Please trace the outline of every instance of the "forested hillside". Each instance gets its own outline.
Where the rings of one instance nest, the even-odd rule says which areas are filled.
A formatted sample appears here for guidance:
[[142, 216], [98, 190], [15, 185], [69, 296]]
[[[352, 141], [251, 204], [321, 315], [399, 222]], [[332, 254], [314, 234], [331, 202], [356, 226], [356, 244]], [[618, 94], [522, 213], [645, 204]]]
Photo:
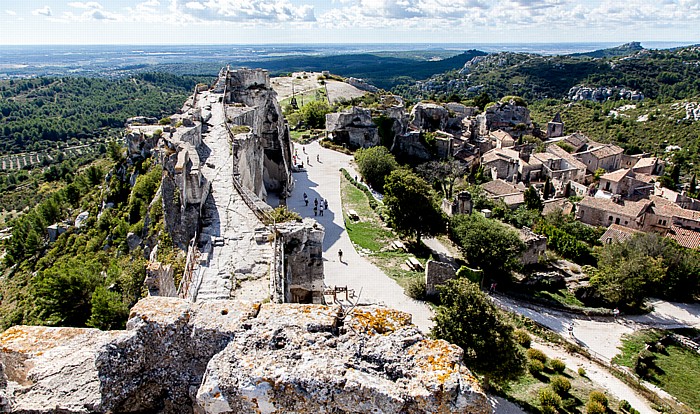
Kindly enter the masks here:
[[[159, 242], [158, 260], [175, 265], [177, 275], [183, 259], [162, 229], [162, 208], [159, 200], [154, 201], [163, 170], [150, 158], [127, 162], [122, 139], [125, 119], [135, 116], [163, 117], [178, 110], [199, 79], [162, 74], [144, 74], [133, 78], [118, 80], [83, 78], [42, 78], [0, 83], [0, 125], [3, 168], [0, 172], [0, 228], [2, 232], [0, 299], [0, 330], [15, 324], [33, 324], [67, 326], [91, 326], [103, 329], [115, 329], [123, 326], [130, 307], [144, 294], [145, 254], [141, 248], [128, 247], [127, 236]], [[24, 153], [22, 157], [8, 153]]]
[[[700, 95], [700, 47], [693, 46], [674, 50], [640, 50], [630, 55], [595, 58], [588, 56], [544, 56], [532, 54], [505, 52], [472, 59], [463, 68], [434, 76], [426, 82], [418, 84], [408, 82], [393, 88], [394, 92], [416, 99], [437, 98], [454, 94], [464, 97], [472, 97], [482, 93], [495, 97], [517, 95], [531, 101], [546, 98], [562, 99], [574, 85], [622, 87], [640, 91], [648, 98], [665, 100], [682, 99]], [[606, 56], [603, 50], [593, 56]]]
[[198, 79], [158, 73], [140, 75], [127, 79], [115, 80], [74, 77], [0, 81], [0, 154], [47, 150], [56, 147], [56, 143], [69, 141], [80, 142], [88, 138], [107, 136], [111, 129], [122, 129], [127, 118], [138, 115], [160, 118], [177, 110], [192, 91]]

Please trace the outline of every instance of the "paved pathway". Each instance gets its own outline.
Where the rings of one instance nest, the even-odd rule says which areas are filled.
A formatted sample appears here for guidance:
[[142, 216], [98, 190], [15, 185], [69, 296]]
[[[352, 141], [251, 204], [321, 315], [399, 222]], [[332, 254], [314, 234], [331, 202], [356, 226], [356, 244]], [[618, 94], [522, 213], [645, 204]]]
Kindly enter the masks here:
[[[340, 189], [340, 167], [353, 171], [350, 165], [351, 156], [326, 149], [315, 142], [304, 147], [308, 154], [304, 154], [301, 145], [297, 145], [298, 154], [308, 171], [294, 174], [296, 183], [292, 196], [286, 200], [288, 208], [299, 213], [304, 217], [316, 218], [325, 228], [324, 249], [324, 263], [325, 283], [329, 286], [347, 286], [360, 295], [360, 303], [377, 303], [413, 314], [413, 323], [427, 333], [432, 325], [432, 311], [425, 303], [413, 300], [404, 294], [403, 289], [392, 279], [387, 276], [377, 267], [356, 252], [345, 230], [342, 212]], [[314, 217], [313, 202], [315, 198], [328, 200], [330, 209], [321, 216]], [[303, 196], [305, 191], [310, 200], [309, 207], [304, 205]], [[343, 262], [339, 261], [337, 252], [340, 248], [343, 252]], [[320, 162], [316, 161], [316, 155], [320, 155]], [[311, 165], [306, 160], [307, 155]]]
[[269, 266], [273, 253], [268, 243], [258, 244], [255, 240], [255, 229], [263, 225], [248, 207], [233, 186], [233, 164], [228, 133], [225, 128], [223, 105], [217, 101], [221, 95], [205, 92], [200, 99], [200, 105], [210, 104], [212, 116], [208, 123], [214, 126], [203, 133], [203, 142], [201, 150], [204, 160], [201, 166], [204, 175], [211, 184], [211, 191], [203, 210], [203, 236], [221, 240], [218, 246], [213, 246], [208, 262], [201, 267], [202, 276], [196, 297], [197, 301], [236, 298], [243, 298], [247, 300], [262, 300], [269, 295]]

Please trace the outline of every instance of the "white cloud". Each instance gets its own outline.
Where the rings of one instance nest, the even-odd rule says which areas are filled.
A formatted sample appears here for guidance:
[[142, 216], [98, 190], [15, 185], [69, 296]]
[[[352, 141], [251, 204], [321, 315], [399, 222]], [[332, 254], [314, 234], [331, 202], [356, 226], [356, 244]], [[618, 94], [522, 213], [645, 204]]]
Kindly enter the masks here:
[[205, 10], [206, 8], [202, 3], [196, 2], [189, 2], [185, 4], [185, 6], [186, 8], [194, 10]]
[[207, 0], [191, 1], [171, 0], [170, 10], [175, 14], [184, 19], [194, 19], [198, 21], [262, 22], [302, 22], [315, 21], [314, 8], [305, 4], [295, 5], [287, 0], [250, 0], [246, 1], [236, 0]]
[[94, 2], [70, 2], [69, 1], [68, 6], [75, 8], [84, 9], [102, 9], [103, 7], [100, 3]]
[[18, 14], [15, 11], [11, 10], [5, 10], [5, 13], [11, 16], [15, 16]]
[[50, 7], [49, 6], [45, 6], [42, 8], [33, 10], [32, 13], [32, 14], [37, 16], [40, 15], [49, 17], [52, 16], [52, 12]]

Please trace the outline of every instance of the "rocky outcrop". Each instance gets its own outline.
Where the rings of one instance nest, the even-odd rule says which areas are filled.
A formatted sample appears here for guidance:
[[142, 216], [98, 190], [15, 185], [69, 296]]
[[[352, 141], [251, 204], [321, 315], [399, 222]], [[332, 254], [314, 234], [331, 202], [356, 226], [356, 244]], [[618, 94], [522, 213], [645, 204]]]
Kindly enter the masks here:
[[476, 128], [478, 136], [484, 136], [488, 135], [490, 131], [494, 131], [501, 129], [513, 136], [520, 136], [527, 133], [532, 133], [533, 127], [530, 115], [530, 111], [524, 106], [519, 106], [512, 100], [509, 102], [499, 102], [485, 109], [484, 113], [477, 115], [476, 120]]
[[273, 301], [281, 303], [312, 303], [319, 304], [323, 302], [324, 275], [323, 257], [322, 257], [325, 229], [314, 220], [306, 219], [302, 223], [290, 222], [278, 224], [276, 229], [283, 244], [282, 254], [284, 255], [284, 284], [279, 289], [283, 296]]
[[462, 363], [462, 349], [443, 341], [426, 339], [410, 322], [410, 315], [384, 308], [360, 307], [347, 314], [340, 308], [317, 305], [264, 305], [227, 301], [213, 301], [194, 304], [180, 299], [150, 297], [139, 302], [132, 310], [126, 331], [103, 332], [95, 329], [56, 328], [17, 326], [0, 334], [0, 395], [6, 395], [2, 408], [11, 413], [97, 413], [118, 412], [181, 413], [391, 413], [488, 413], [492, 411], [476, 380]]
[[[234, 71], [226, 71], [221, 75], [225, 77], [226, 93], [224, 103], [230, 105], [226, 117], [236, 125], [249, 127], [255, 145], [237, 145], [238, 135], [234, 137], [234, 160], [239, 171], [247, 170], [249, 176], [254, 177], [249, 181], [256, 184], [251, 190], [264, 200], [268, 191], [280, 192], [286, 194], [292, 191], [294, 182], [291, 173], [292, 160], [291, 141], [288, 128], [282, 114], [282, 110], [277, 100], [277, 95], [270, 85], [269, 72], [261, 69], [249, 70], [244, 68]], [[262, 165], [245, 163], [252, 156], [239, 153], [243, 151], [259, 151], [264, 154]], [[264, 186], [257, 186], [261, 180]]]
[[416, 129], [430, 131], [444, 130], [446, 128], [449, 117], [449, 113], [446, 108], [438, 104], [426, 103], [420, 102], [413, 107], [410, 117], [410, 125]]
[[568, 93], [568, 99], [575, 101], [581, 101], [586, 100], [598, 102], [603, 102], [608, 100], [625, 99], [625, 100], [640, 101], [644, 99], [644, 95], [640, 91], [632, 90], [622, 87], [587, 87], [582, 85], [571, 87]]
[[354, 148], [368, 148], [379, 144], [379, 138], [378, 129], [372, 119], [371, 110], [358, 107], [353, 107], [350, 109], [342, 112], [326, 114], [326, 131], [332, 135], [335, 142], [347, 145]]

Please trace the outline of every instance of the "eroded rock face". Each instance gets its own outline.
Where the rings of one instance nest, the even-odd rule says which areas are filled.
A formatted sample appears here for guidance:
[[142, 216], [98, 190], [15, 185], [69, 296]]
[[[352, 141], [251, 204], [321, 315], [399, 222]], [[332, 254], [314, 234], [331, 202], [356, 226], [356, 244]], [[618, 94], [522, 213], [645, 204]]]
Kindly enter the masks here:
[[449, 117], [449, 113], [447, 109], [440, 105], [436, 104], [420, 102], [413, 107], [410, 117], [410, 124], [417, 129], [431, 131], [444, 130], [447, 124]]
[[410, 315], [384, 308], [371, 307], [357, 308], [348, 316], [338, 306], [256, 304], [227, 301], [213, 301], [195, 304], [175, 298], [150, 297], [141, 301], [133, 308], [126, 331], [103, 332], [93, 329], [30, 327], [14, 327], [0, 335], [0, 398], [0, 409], [15, 413], [103, 413], [112, 412], [193, 413], [490, 413], [490, 407], [476, 381], [462, 364], [462, 349], [443, 341], [428, 340], [410, 324]]

